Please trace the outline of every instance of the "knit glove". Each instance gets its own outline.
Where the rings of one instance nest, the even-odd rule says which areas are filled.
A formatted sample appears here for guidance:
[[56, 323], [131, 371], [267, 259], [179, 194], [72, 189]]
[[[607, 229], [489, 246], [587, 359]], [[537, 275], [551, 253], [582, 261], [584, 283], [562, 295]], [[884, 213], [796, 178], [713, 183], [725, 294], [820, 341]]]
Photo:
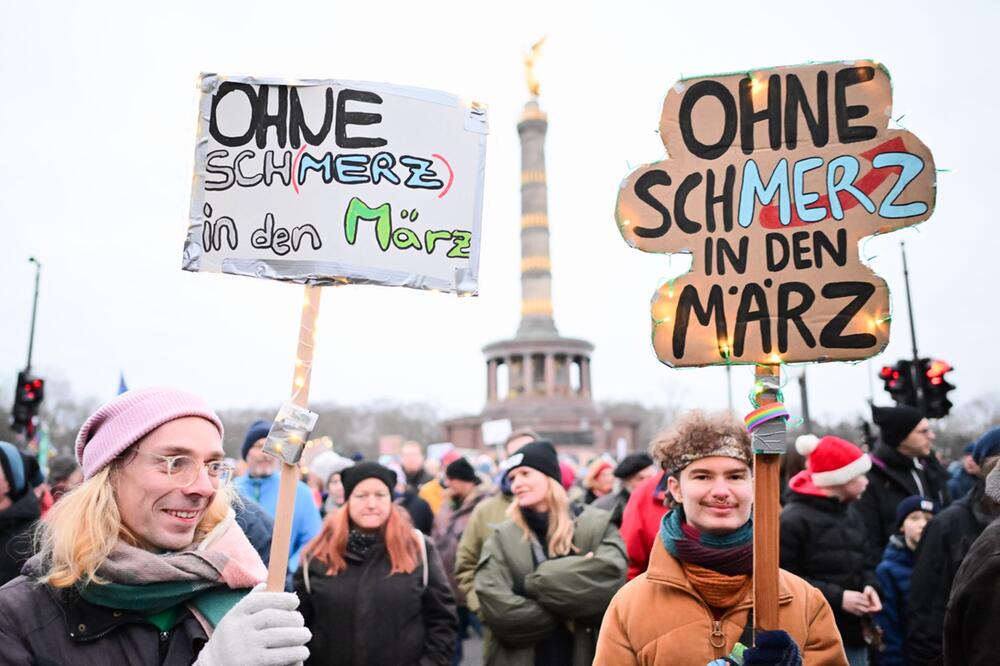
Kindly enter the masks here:
[[288, 666], [302, 663], [308, 658], [309, 652], [306, 645], [312, 636], [297, 608], [300, 602], [294, 593], [264, 591], [265, 583], [256, 587], [226, 613], [201, 651], [194, 666]]
[[755, 646], [746, 650], [743, 654], [743, 666], [802, 666], [802, 657], [798, 646], [787, 632], [778, 630], [761, 632], [756, 635]]

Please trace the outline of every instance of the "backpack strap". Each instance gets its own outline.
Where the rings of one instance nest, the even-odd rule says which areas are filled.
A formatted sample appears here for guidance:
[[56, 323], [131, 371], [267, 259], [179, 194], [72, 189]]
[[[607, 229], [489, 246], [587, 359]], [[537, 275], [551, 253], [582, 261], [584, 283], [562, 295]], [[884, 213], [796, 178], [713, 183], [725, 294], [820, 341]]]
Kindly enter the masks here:
[[422, 586], [425, 590], [428, 585], [428, 580], [429, 576], [428, 567], [427, 546], [424, 534], [415, 528], [414, 532], [417, 536], [420, 545], [422, 565]]

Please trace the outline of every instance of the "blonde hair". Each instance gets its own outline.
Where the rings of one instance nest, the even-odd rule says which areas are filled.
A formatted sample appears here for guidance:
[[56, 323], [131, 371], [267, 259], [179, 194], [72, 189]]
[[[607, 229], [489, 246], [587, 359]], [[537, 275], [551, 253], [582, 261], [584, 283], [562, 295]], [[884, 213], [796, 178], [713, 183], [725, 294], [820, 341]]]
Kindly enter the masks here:
[[[139, 540], [123, 523], [118, 509], [115, 489], [117, 474], [123, 462], [116, 460], [79, 486], [62, 497], [38, 524], [35, 533], [35, 551], [39, 552], [47, 569], [40, 581], [56, 588], [67, 588], [82, 580], [103, 584], [107, 582], [96, 574], [119, 540], [136, 546]], [[228, 515], [235, 494], [231, 485], [217, 491], [195, 531], [194, 542], [199, 542]]]
[[[569, 507], [569, 498], [561, 483], [547, 476], [548, 486], [548, 491], [546, 498], [549, 514], [547, 537], [548, 546], [547, 553], [549, 557], [558, 557], [567, 555], [578, 550], [573, 544], [574, 524]], [[521, 528], [524, 533], [524, 541], [529, 541], [532, 536], [532, 532], [528, 526], [520, 507], [515, 499], [507, 510], [507, 514], [515, 525]]]

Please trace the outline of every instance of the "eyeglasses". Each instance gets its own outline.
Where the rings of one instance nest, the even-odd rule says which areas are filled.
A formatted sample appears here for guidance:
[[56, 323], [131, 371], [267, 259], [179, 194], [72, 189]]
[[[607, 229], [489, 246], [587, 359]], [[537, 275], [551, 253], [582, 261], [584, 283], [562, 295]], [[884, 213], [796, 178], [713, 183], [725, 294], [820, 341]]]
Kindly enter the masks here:
[[233, 465], [220, 460], [207, 461], [200, 464], [190, 457], [185, 455], [165, 456], [147, 453], [149, 457], [159, 461], [165, 468], [166, 474], [175, 487], [184, 488], [191, 486], [197, 479], [203, 466], [207, 472], [209, 479], [213, 487], [218, 488], [225, 487], [232, 479], [235, 469]]

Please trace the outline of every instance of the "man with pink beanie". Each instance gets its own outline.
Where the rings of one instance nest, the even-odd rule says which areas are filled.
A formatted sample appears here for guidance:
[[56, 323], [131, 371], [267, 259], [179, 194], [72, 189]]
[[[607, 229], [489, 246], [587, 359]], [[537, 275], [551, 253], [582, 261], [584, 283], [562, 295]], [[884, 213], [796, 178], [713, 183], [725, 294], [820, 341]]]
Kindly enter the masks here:
[[877, 579], [866, 558], [866, 530], [860, 517], [848, 507], [859, 499], [867, 486], [871, 459], [854, 444], [834, 436], [817, 437], [805, 434], [797, 439], [795, 449], [807, 459], [806, 469], [791, 478], [787, 500], [780, 517], [780, 567], [801, 577], [821, 591], [831, 607], [851, 666], [868, 664], [866, 639], [873, 624], [871, 616], [881, 610]]
[[126, 392], [102, 407], [85, 422], [76, 440], [76, 453], [85, 481], [59, 501], [38, 528], [40, 551], [23, 568], [22, 575], [0, 589], [0, 664], [73, 664], [77, 666], [116, 664], [178, 666], [280, 666], [305, 661], [310, 633], [303, 625], [295, 594], [259, 591], [268, 571], [236, 521], [231, 504], [231, 466], [224, 462], [222, 422], [206, 403], [192, 394], [170, 389], [152, 388]]

